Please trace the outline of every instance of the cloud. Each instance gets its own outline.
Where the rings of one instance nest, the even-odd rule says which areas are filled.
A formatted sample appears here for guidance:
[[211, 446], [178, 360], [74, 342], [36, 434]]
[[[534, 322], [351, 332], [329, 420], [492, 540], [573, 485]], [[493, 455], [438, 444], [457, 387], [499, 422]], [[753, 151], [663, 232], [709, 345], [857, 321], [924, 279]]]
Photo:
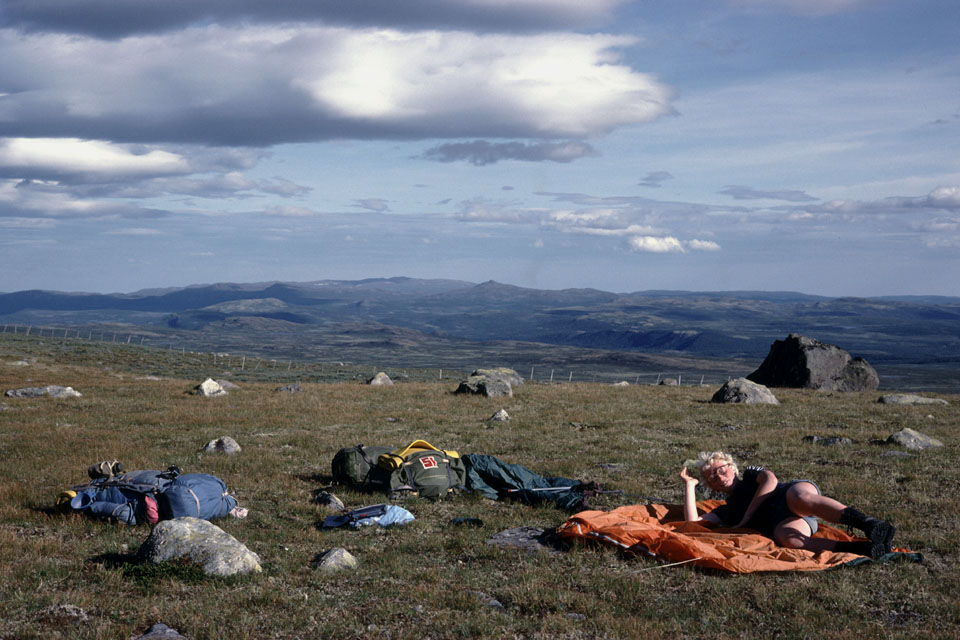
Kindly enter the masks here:
[[735, 199], [740, 200], [763, 199], [781, 200], [791, 202], [805, 202], [819, 200], [802, 191], [794, 190], [763, 191], [744, 186], [728, 185], [722, 189], [719, 193], [729, 195]]
[[495, 163], [501, 160], [514, 160], [538, 162], [545, 161], [568, 163], [583, 157], [600, 155], [590, 144], [577, 141], [570, 141], [557, 143], [545, 142], [524, 144], [520, 142], [494, 143], [480, 140], [469, 142], [443, 144], [424, 151], [423, 158], [440, 162], [467, 161], [476, 166], [481, 166]]
[[654, 172], [651, 172], [638, 183], [640, 186], [655, 187], [660, 187], [664, 181], [675, 178], [674, 176], [666, 171], [658, 171]]
[[165, 233], [159, 230], [150, 228], [125, 228], [127, 229], [112, 230], [104, 232], [104, 235], [129, 236], [159, 236], [166, 235]]
[[113, 0], [6, 0], [3, 7], [4, 21], [9, 25], [27, 30], [79, 33], [105, 38], [117, 38], [137, 34], [163, 32], [211, 22], [230, 24], [307, 22], [359, 26], [387, 26], [402, 29], [467, 29], [485, 31], [551, 30], [592, 25], [607, 20], [611, 11], [629, 0], [402, 0], [371, 0], [355, 1], [333, 0], [270, 0], [167, 0], [158, 3], [120, 2]]
[[461, 31], [406, 31], [294, 25], [226, 27], [208, 24], [159, 35], [132, 36], [110, 41], [87, 37], [0, 29], [0, 85], [8, 92], [0, 102], [0, 137], [69, 139], [153, 143], [183, 142], [225, 146], [266, 146], [279, 143], [340, 139], [515, 138], [580, 138], [604, 134], [622, 126], [649, 121], [672, 112], [670, 88], [620, 62], [621, 51], [637, 42], [634, 37], [556, 32], [527, 35], [478, 34]]
[[0, 138], [0, 177], [67, 178], [101, 179], [108, 176], [111, 180], [186, 173], [190, 170], [190, 163], [181, 155], [158, 149], [138, 150], [129, 145], [118, 145], [96, 140], [82, 140], [75, 138]]
[[687, 247], [692, 250], [711, 251], [719, 251], [721, 248], [719, 244], [713, 241], [708, 241], [695, 239], [687, 242]]
[[315, 211], [304, 207], [292, 206], [278, 206], [269, 207], [263, 211], [264, 215], [283, 217], [311, 217], [319, 214]]
[[629, 245], [633, 250], [641, 252], [666, 253], [683, 252], [684, 248], [680, 241], [675, 237], [633, 236], [628, 241]]
[[376, 212], [388, 212], [390, 209], [387, 200], [376, 198], [369, 198], [365, 199], [356, 200], [354, 206]]
[[940, 211], [960, 212], [960, 186], [942, 186], [935, 189], [925, 196], [914, 197], [896, 196], [873, 201], [836, 200], [830, 201], [818, 206], [808, 207], [806, 211], [813, 213], [853, 214], [890, 214], [913, 213], [920, 211], [934, 213]]

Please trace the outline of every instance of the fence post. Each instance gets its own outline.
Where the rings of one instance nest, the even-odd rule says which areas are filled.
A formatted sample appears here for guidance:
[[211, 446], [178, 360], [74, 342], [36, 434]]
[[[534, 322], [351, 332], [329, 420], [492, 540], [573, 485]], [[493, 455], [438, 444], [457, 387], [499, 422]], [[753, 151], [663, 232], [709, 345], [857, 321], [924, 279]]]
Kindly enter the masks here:
[[529, 380], [532, 382], [534, 378], [534, 366], [532, 366], [530, 375]]

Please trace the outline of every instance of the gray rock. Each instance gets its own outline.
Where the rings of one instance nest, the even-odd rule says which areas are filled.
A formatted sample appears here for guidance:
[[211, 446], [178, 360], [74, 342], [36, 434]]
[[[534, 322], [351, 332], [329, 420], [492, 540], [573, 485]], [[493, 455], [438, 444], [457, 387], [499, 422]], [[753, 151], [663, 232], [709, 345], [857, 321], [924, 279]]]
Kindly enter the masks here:
[[162, 623], [157, 623], [150, 627], [146, 633], [133, 640], [187, 640], [187, 638], [172, 628]]
[[510, 383], [498, 378], [490, 378], [483, 376], [472, 375], [460, 383], [454, 394], [464, 394], [481, 395], [485, 397], [512, 397], [513, 393], [512, 388]]
[[228, 380], [220, 379], [215, 380], [225, 391], [231, 391], [238, 390], [242, 387]]
[[488, 419], [488, 422], [507, 422], [511, 419], [509, 415], [505, 409], [500, 409]]
[[71, 387], [65, 387], [53, 385], [43, 387], [30, 387], [13, 390], [7, 390], [4, 395], [13, 398], [37, 398], [47, 396], [57, 398], [82, 397], [82, 395]]
[[227, 391], [223, 388], [221, 384], [210, 378], [208, 378], [194, 389], [194, 394], [206, 397], [213, 397], [226, 395]]
[[873, 391], [879, 387], [879, 378], [875, 370], [862, 358], [855, 358], [839, 347], [797, 334], [791, 334], [784, 340], [778, 340], [774, 342], [766, 358], [757, 370], [747, 376], [748, 380], [771, 387], [788, 387], [832, 391]]
[[743, 378], [738, 378], [727, 382], [711, 397], [711, 402], [716, 403], [774, 404], [779, 406], [779, 402], [772, 392], [765, 386]]
[[676, 379], [672, 378], [662, 378], [658, 384], [662, 386], [678, 386], [680, 382]]
[[474, 371], [470, 376], [480, 376], [492, 379], [498, 379], [506, 382], [512, 387], [524, 385], [524, 380], [518, 372], [512, 369], [503, 367], [496, 368], [482, 368]]
[[221, 453], [229, 455], [240, 453], [242, 449], [238, 443], [231, 436], [223, 436], [223, 437], [210, 441], [203, 447], [202, 451], [206, 453]]
[[897, 394], [887, 394], [883, 395], [878, 399], [878, 403], [889, 404], [912, 405], [950, 405], [947, 400], [936, 398], [929, 398], [913, 394]]
[[374, 376], [367, 380], [367, 384], [373, 386], [388, 386], [394, 384], [387, 374], [383, 372], [379, 372]]
[[887, 443], [892, 444], [896, 444], [912, 450], [922, 450], [942, 447], [943, 443], [936, 439], [909, 428], [906, 428], [898, 432], [889, 436]]
[[620, 382], [613, 383], [612, 386], [619, 387], [627, 387], [631, 384], [627, 381], [618, 381]]
[[274, 389], [275, 392], [290, 393], [300, 393], [304, 391], [299, 383], [292, 383], [285, 385], [281, 386]]
[[804, 441], [825, 446], [839, 446], [852, 445], [853, 441], [849, 438], [840, 436], [833, 436], [827, 437], [814, 435], [810, 435], [803, 438]]
[[355, 570], [359, 563], [356, 557], [343, 548], [335, 548], [320, 553], [315, 556], [311, 563], [314, 568], [324, 573], [333, 573], [346, 570]]
[[322, 506], [326, 507], [331, 510], [342, 512], [346, 510], [344, 503], [334, 494], [324, 491], [318, 491], [314, 496], [313, 503]]
[[208, 521], [190, 517], [162, 521], [156, 525], [138, 551], [137, 556], [142, 561], [156, 564], [177, 559], [185, 559], [199, 564], [208, 575], [219, 576], [229, 576], [239, 574], [258, 573], [262, 571], [259, 557], [236, 539]]

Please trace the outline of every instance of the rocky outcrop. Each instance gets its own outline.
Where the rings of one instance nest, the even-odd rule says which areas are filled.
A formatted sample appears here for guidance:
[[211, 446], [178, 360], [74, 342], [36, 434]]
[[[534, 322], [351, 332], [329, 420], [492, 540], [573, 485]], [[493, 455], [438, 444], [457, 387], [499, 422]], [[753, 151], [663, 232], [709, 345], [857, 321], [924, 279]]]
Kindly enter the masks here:
[[356, 557], [343, 548], [335, 548], [320, 553], [315, 556], [311, 563], [313, 567], [323, 573], [334, 573], [345, 570], [349, 571], [354, 570], [358, 567], [359, 563]]
[[203, 447], [202, 451], [206, 453], [221, 453], [231, 455], [236, 454], [241, 452], [241, 448], [235, 439], [229, 436], [223, 436], [223, 437], [210, 441]]
[[788, 387], [832, 391], [873, 391], [879, 387], [879, 378], [875, 370], [863, 358], [855, 358], [839, 347], [797, 334], [791, 334], [784, 340], [778, 340], [774, 342], [766, 358], [757, 370], [747, 376], [748, 380], [770, 387]]
[[727, 382], [711, 397], [711, 402], [716, 403], [772, 404], [779, 405], [779, 401], [766, 386], [752, 382], [744, 378], [738, 378]]
[[188, 517], [162, 521], [155, 526], [146, 541], [141, 545], [137, 555], [141, 561], [157, 564], [168, 561], [182, 559], [188, 560], [201, 566], [206, 574], [216, 576], [226, 576], [261, 572], [260, 559], [244, 545], [215, 525], [205, 520]]
[[14, 398], [35, 398], [47, 396], [54, 398], [82, 397], [82, 394], [76, 391], [71, 387], [66, 387], [54, 385], [50, 385], [45, 387], [30, 387], [19, 389], [6, 391], [4, 396]]
[[941, 441], [909, 428], [906, 428], [889, 436], [886, 442], [889, 444], [899, 445], [912, 450], [921, 450], [937, 448], [944, 446]]
[[481, 376], [490, 379], [498, 379], [507, 383], [512, 387], [520, 386], [524, 384], [522, 376], [516, 371], [512, 369], [503, 367], [496, 368], [484, 368], [478, 369], [471, 373], [471, 377], [476, 376]]

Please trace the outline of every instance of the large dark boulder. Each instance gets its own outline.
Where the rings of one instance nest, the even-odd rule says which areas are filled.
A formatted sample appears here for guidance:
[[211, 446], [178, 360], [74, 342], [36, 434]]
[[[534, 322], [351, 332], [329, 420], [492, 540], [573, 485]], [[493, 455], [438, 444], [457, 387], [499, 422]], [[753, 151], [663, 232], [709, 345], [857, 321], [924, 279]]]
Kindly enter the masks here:
[[834, 391], [873, 391], [879, 387], [879, 378], [875, 370], [862, 358], [855, 358], [839, 347], [797, 334], [791, 334], [784, 340], [778, 340], [774, 342], [766, 358], [757, 370], [747, 376], [748, 380], [770, 387], [787, 387]]

